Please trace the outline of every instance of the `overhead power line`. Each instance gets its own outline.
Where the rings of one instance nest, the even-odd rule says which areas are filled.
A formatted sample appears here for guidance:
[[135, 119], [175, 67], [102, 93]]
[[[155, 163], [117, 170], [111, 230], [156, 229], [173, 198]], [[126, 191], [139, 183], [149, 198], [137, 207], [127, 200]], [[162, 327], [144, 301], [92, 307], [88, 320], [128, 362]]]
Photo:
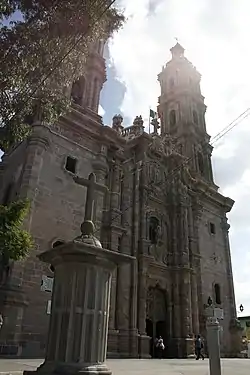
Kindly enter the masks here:
[[[250, 115], [250, 107], [244, 111], [236, 118], [220, 131], [217, 135], [212, 138], [213, 139], [212, 143], [214, 144], [215, 143], [232, 130]], [[188, 158], [182, 163], [177, 167], [172, 170], [168, 175], [166, 179], [160, 183], [156, 185], [159, 186], [166, 183], [168, 179], [168, 178], [172, 177], [176, 174], [193, 159], [195, 158], [195, 154], [194, 156]], [[122, 210], [122, 214], [131, 208], [132, 206], [140, 200], [140, 196], [136, 201], [131, 204], [130, 204]], [[111, 218], [111, 222], [112, 222], [118, 218], [121, 214], [118, 214]], [[150, 187], [154, 186], [155, 182], [153, 181], [148, 184], [149, 188]], [[204, 155], [207, 154], [207, 147], [203, 152]], [[209, 187], [202, 193], [206, 194], [209, 188]], [[94, 233], [95, 233], [100, 229], [96, 229]], [[151, 160], [146, 162], [150, 164]], [[206, 146], [208, 145], [206, 141]], [[134, 172], [130, 171], [132, 172], [130, 173], [136, 173]]]

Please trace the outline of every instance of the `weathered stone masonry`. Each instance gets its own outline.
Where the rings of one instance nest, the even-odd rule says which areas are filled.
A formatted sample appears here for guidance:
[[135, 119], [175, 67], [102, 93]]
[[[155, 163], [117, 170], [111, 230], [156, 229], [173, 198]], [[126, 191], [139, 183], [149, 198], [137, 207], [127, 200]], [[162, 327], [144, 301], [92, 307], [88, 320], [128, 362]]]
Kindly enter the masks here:
[[25, 224], [34, 237], [36, 245], [26, 260], [13, 264], [7, 284], [1, 287], [1, 300], [5, 322], [0, 336], [1, 353], [25, 356], [42, 356], [45, 349], [48, 326], [50, 292], [41, 287], [41, 281], [54, 276], [52, 270], [37, 259], [37, 254], [57, 244], [77, 237], [84, 214], [85, 189], [75, 184], [73, 177], [77, 175], [86, 179], [92, 171], [98, 182], [108, 187], [108, 193], [96, 192], [97, 196], [93, 219], [96, 225], [96, 234], [105, 248], [135, 256], [138, 262], [116, 269], [112, 278], [111, 301], [109, 326], [108, 355], [114, 357], [140, 357], [147, 358], [154, 354], [151, 337], [161, 334], [166, 344], [165, 357], [187, 357], [192, 351], [192, 335], [199, 333], [205, 336], [205, 306], [210, 295], [224, 312], [223, 329], [223, 353], [228, 355], [234, 351], [234, 326], [236, 315], [226, 213], [233, 207], [233, 201], [222, 196], [214, 182], [211, 164], [211, 148], [206, 130], [204, 97], [200, 93], [200, 75], [184, 55], [184, 49], [178, 44], [171, 49], [172, 57], [158, 76], [161, 88], [158, 110], [161, 128], [158, 135], [155, 119], [153, 134], [145, 133], [142, 118], [137, 116], [131, 127], [123, 128], [121, 116], [114, 116], [112, 126], [104, 126], [101, 117], [97, 115], [100, 91], [105, 79], [105, 64], [101, 55], [96, 52], [91, 55], [86, 74], [73, 87], [74, 104], [71, 112], [54, 125], [35, 124], [29, 138], [5, 155], [0, 165], [1, 201], [9, 193], [8, 201], [21, 197], [28, 197], [31, 201], [31, 210]]

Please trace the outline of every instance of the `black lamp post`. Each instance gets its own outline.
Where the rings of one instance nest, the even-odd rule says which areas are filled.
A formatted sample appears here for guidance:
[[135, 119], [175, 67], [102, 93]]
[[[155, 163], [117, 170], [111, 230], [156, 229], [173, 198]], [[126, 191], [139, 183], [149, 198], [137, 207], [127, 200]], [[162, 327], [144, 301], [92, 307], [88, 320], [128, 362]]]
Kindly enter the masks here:
[[213, 302], [211, 296], [209, 296], [208, 299], [207, 304], [208, 302], [208, 306], [212, 306]]

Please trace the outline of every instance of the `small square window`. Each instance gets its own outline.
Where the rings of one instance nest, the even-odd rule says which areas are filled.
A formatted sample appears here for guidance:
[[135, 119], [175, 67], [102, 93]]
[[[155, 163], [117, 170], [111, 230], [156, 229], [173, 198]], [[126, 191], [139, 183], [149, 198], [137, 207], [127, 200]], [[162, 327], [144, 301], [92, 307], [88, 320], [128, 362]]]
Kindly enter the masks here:
[[74, 174], [76, 173], [76, 167], [77, 159], [72, 157], [68, 156], [66, 160], [65, 169], [70, 172]]
[[215, 234], [216, 233], [215, 224], [211, 222], [209, 224], [210, 232], [211, 234]]

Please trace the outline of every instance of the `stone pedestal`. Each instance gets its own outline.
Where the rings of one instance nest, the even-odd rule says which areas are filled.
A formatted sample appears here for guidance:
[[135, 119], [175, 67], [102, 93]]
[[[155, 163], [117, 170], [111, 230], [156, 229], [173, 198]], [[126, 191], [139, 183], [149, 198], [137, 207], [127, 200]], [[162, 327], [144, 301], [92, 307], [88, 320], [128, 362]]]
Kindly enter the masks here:
[[[103, 364], [106, 358], [111, 278], [113, 269], [122, 262], [130, 262], [133, 258], [129, 256], [101, 248], [100, 242], [92, 235], [83, 234], [89, 232], [93, 233], [92, 229], [88, 231], [82, 229], [83, 235], [73, 241], [50, 250], [41, 254], [40, 259], [54, 266], [55, 272], [51, 315], [46, 356], [45, 362], [33, 373], [50, 375], [55, 374], [75, 374], [79, 372], [83, 375], [88, 374], [97, 374], [110, 375], [111, 371]], [[94, 225], [87, 222], [87, 226]], [[31, 372], [24, 372], [28, 375]]]
[[184, 344], [185, 346], [184, 351], [186, 359], [187, 358], [191, 358], [195, 356], [194, 339], [190, 337], [191, 338], [185, 338]]
[[207, 320], [207, 341], [209, 356], [209, 361], [210, 375], [221, 375], [221, 371], [220, 352], [220, 328], [218, 320], [214, 317], [209, 317]]

